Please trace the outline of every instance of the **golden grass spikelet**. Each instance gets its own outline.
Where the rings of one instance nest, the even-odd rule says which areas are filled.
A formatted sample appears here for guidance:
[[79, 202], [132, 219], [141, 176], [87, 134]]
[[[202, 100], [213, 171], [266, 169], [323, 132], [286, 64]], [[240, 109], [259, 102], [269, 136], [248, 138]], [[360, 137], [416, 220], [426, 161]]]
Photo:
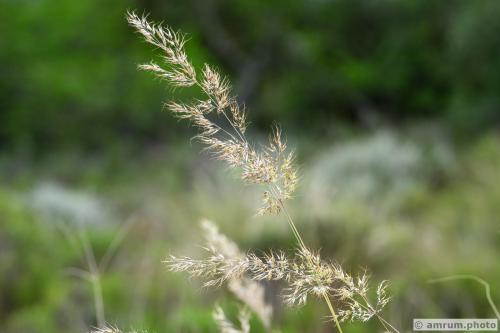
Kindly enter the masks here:
[[127, 12], [127, 21], [144, 37], [146, 41], [159, 48], [164, 52], [163, 56], [166, 64], [170, 66], [169, 71], [164, 70], [156, 64], [152, 63], [140, 66], [141, 69], [153, 71], [162, 78], [166, 78], [173, 84], [180, 87], [193, 86], [196, 82], [196, 73], [194, 68], [188, 59], [184, 49], [185, 39], [184, 35], [160, 24], [149, 23], [146, 16], [140, 17], [135, 12]]
[[214, 104], [217, 112], [219, 114], [225, 110], [229, 105], [231, 101], [230, 92], [230, 85], [227, 79], [221, 77], [219, 73], [209, 65], [205, 63], [202, 78], [200, 85], [207, 96], [209, 96]]
[[232, 100], [229, 106], [230, 110], [230, 114], [231, 114], [234, 120], [235, 125], [240, 132], [241, 134], [245, 134], [247, 126], [246, 113], [244, 105], [240, 107], [237, 102], [233, 101]]
[[198, 78], [195, 69], [189, 61], [184, 49], [185, 40], [184, 35], [160, 24], [150, 23], [145, 16], [140, 17], [133, 12], [128, 12], [127, 17], [128, 22], [150, 43], [163, 51], [163, 59], [168, 68], [164, 68], [153, 62], [139, 66], [140, 69], [150, 71], [160, 78], [167, 80], [177, 87], [198, 86], [208, 99], [187, 104], [175, 102], [167, 102], [166, 107], [179, 118], [188, 120], [199, 129], [199, 133], [196, 137], [216, 158], [225, 162], [231, 167], [242, 168], [242, 181], [252, 184], [264, 184], [266, 189], [263, 195], [263, 205], [258, 214], [275, 213], [280, 213], [283, 200], [291, 198], [296, 186], [297, 178], [294, 162], [293, 153], [286, 154], [286, 144], [282, 139], [281, 130], [277, 127], [273, 130], [268, 145], [257, 151], [248, 141], [245, 134], [248, 125], [245, 110], [231, 94], [231, 84], [217, 70], [208, 64], [204, 65], [200, 78]]

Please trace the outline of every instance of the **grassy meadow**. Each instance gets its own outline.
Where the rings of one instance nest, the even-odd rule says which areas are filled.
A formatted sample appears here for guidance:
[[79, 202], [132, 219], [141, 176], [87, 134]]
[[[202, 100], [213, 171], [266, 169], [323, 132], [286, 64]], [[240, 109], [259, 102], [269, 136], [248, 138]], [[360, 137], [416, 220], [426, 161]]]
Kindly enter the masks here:
[[[224, 290], [202, 289], [200, 281], [169, 272], [161, 261], [170, 253], [202, 256], [200, 218], [205, 217], [214, 221], [244, 249], [292, 248], [294, 241], [281, 217], [254, 217], [254, 208], [259, 203], [252, 188], [241, 186], [237, 180], [229, 177], [219, 163], [194, 153], [188, 146], [174, 151], [154, 152], [140, 161], [80, 160], [76, 157], [58, 158], [58, 163], [48, 160], [37, 169], [8, 167], [3, 172], [0, 212], [3, 222], [1, 227], [2, 243], [1, 261], [2, 329], [8, 332], [45, 332], [85, 331], [95, 318], [91, 284], [71, 274], [71, 268], [86, 268], [87, 263], [78, 243], [65, 234], [85, 232], [97, 259], [101, 259], [112, 245], [112, 258], [101, 276], [106, 320], [127, 327], [159, 332], [218, 332], [211, 316], [213, 303], [217, 301], [228, 309], [235, 309], [237, 302]], [[500, 165], [499, 136], [488, 135], [466, 149], [446, 145], [448, 157], [443, 161], [433, 160], [424, 144], [418, 141], [401, 142], [390, 131], [338, 142], [331, 147], [318, 148], [307, 160], [301, 161], [303, 184], [290, 207], [305, 238], [327, 258], [333, 258], [354, 271], [368, 267], [374, 280], [387, 279], [391, 281], [392, 300], [386, 311], [388, 319], [404, 330], [410, 330], [412, 317], [492, 317], [482, 285], [472, 281], [454, 281], [430, 284], [428, 280], [458, 274], [471, 274], [479, 276], [491, 284], [493, 299], [498, 299], [498, 277], [500, 273], [496, 260], [500, 246], [497, 218], [500, 198]], [[314, 301], [299, 309], [283, 309], [279, 301], [279, 285], [268, 285], [268, 289], [276, 308], [275, 325], [283, 332], [326, 332], [330, 329], [321, 318], [327, 314], [323, 304]], [[374, 135], [387, 142], [378, 153], [370, 156], [363, 153], [372, 149]], [[402, 162], [409, 173], [387, 175], [387, 169], [399, 167]], [[352, 324], [345, 327], [350, 332], [366, 332], [366, 325]], [[398, 161], [398, 148], [401, 154], [418, 154]], [[116, 163], [128, 165], [117, 173], [113, 167]], [[263, 329], [254, 317], [256, 333]], [[324, 173], [335, 165], [338, 173]], [[337, 190], [335, 179], [342, 181], [343, 187]]]

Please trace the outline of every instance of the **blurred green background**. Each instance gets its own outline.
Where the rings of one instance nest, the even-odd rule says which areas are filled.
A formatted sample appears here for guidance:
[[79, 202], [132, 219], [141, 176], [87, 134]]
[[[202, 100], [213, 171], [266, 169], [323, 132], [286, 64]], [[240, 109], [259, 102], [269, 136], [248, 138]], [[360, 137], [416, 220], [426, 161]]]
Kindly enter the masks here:
[[[301, 187], [290, 208], [307, 243], [354, 273], [367, 267], [374, 281], [390, 279], [394, 298], [383, 315], [402, 331], [411, 331], [412, 318], [494, 318], [481, 285], [469, 280], [430, 285], [427, 280], [454, 274], [474, 274], [491, 283], [493, 301], [500, 306], [500, 36], [500, 1], [464, 1], [324, 0], [271, 1], [251, 0], [0, 0], [0, 332], [86, 332], [96, 321], [91, 284], [74, 276], [77, 269], [88, 269], [78, 237], [85, 234], [97, 259], [108, 258], [101, 276], [106, 320], [124, 328], [146, 329], [152, 332], [217, 332], [211, 314], [216, 300], [227, 309], [236, 309], [237, 303], [225, 290], [203, 290], [199, 281], [168, 272], [161, 261], [169, 253], [202, 256], [202, 236], [197, 222], [203, 217], [212, 219], [244, 249], [293, 248], [293, 239], [282, 217], [255, 217], [259, 190], [243, 186], [218, 163], [199, 153], [199, 144], [188, 141], [194, 132], [161, 109], [162, 101], [193, 96], [172, 89], [135, 67], [153, 58], [153, 51], [126, 25], [125, 12], [134, 8], [189, 34], [188, 53], [197, 67], [208, 61], [222, 69], [231, 80], [241, 101], [248, 106], [253, 139], [260, 140], [275, 120], [283, 126], [290, 145], [297, 148], [301, 170]], [[269, 298], [276, 306], [274, 326], [284, 332], [331, 332], [333, 327], [323, 319], [327, 312], [323, 304], [312, 302], [302, 309], [282, 309], [277, 286], [268, 286]], [[365, 325], [347, 324], [346, 332], [382, 331], [375, 321]], [[254, 317], [254, 332], [264, 331]]]

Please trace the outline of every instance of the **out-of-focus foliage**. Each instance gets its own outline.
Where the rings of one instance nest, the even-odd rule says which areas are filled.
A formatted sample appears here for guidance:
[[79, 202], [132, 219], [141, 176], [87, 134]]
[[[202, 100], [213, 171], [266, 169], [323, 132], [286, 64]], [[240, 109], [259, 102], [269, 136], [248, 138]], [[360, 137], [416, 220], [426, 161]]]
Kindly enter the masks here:
[[49, 149], [79, 147], [92, 150], [134, 143], [166, 141], [175, 137], [171, 130], [175, 124], [168, 115], [159, 112], [159, 101], [168, 98], [169, 93], [148, 75], [136, 71], [135, 64], [149, 58], [149, 54], [124, 21], [124, 12], [129, 8], [154, 12], [154, 19], [163, 20], [190, 33], [189, 52], [198, 65], [204, 60], [217, 63], [230, 75], [242, 100], [251, 105], [251, 122], [267, 126], [272, 119], [278, 119], [288, 127], [322, 134], [343, 123], [370, 126], [382, 119], [396, 121], [427, 117], [447, 120], [460, 133], [473, 133], [497, 125], [500, 117], [498, 92], [500, 88], [499, 66], [500, 44], [497, 33], [500, 28], [500, 4], [495, 0], [475, 1], [312, 0], [290, 1], [151, 0], [87, 1], [23, 1], [1, 0], [0, 41], [0, 149], [15, 149], [45, 152]]
[[[253, 203], [251, 191], [241, 189], [237, 182], [231, 182], [215, 163], [190, 158], [184, 160], [191, 185], [178, 184], [170, 177], [181, 174], [168, 159], [130, 162], [119, 171], [100, 168], [99, 177], [89, 177], [85, 164], [75, 163], [64, 166], [76, 174], [70, 185], [50, 184], [50, 191], [60, 193], [77, 193], [67, 187], [85, 188], [81, 195], [71, 194], [72, 200], [58, 200], [58, 210], [67, 214], [47, 214], [54, 202], [34, 200], [48, 185], [35, 183], [27, 188], [18, 185], [3, 189], [0, 196], [0, 332], [17, 333], [44, 330], [52, 332], [85, 332], [89, 325], [95, 324], [92, 291], [88, 283], [69, 274], [71, 268], [87, 269], [85, 259], [57, 226], [63, 222], [76, 233], [81, 222], [80, 205], [87, 206], [90, 198], [101, 202], [115, 218], [98, 224], [87, 224], [86, 229], [97, 258], [101, 258], [120, 230], [131, 221], [128, 231], [102, 276], [106, 318], [111, 323], [119, 323], [124, 328], [139, 328], [157, 332], [218, 332], [211, 316], [215, 299], [231, 314], [237, 313], [236, 305], [226, 292], [201, 289], [201, 281], [186, 280], [184, 276], [167, 272], [161, 261], [170, 252], [199, 256], [203, 250], [194, 246], [202, 239], [197, 222], [200, 216], [207, 216], [220, 222], [221, 228], [245, 249], [263, 249], [292, 248], [293, 240], [283, 220], [251, 218], [254, 206], [258, 204], [258, 194]], [[377, 168], [387, 157], [356, 159], [360, 176], [368, 172], [370, 185], [379, 189], [382, 197], [359, 195], [358, 180], [354, 177], [344, 179], [342, 197], [318, 201], [311, 212], [310, 185], [314, 178], [324, 176], [328, 187], [330, 170], [318, 169], [315, 162], [305, 170], [304, 186], [291, 207], [301, 230], [313, 246], [322, 248], [323, 257], [340, 260], [347, 269], [357, 270], [359, 266], [370, 267], [374, 280], [391, 279], [393, 299], [385, 316], [400, 329], [409, 329], [414, 317], [489, 317], [493, 315], [480, 285], [467, 281], [458, 281], [441, 284], [426, 284], [428, 279], [461, 273], [478, 275], [491, 283], [493, 300], [498, 300], [500, 270], [496, 263], [500, 249], [498, 222], [500, 191], [500, 156], [498, 136], [490, 134], [465, 150], [454, 151], [453, 167], [443, 171], [439, 165], [421, 167], [422, 175], [406, 174], [395, 175], [398, 183], [410, 179], [413, 186], [408, 188], [385, 182], [387, 176]], [[411, 145], [416, 157], [433, 164], [432, 156], [424, 154], [429, 141], [413, 138], [399, 144], [390, 139], [401, 134], [374, 133], [375, 140], [358, 139], [353, 142], [338, 143], [338, 156], [329, 147], [318, 153], [317, 162], [342, 159], [346, 164], [349, 156], [359, 156], [363, 146], [381, 145], [379, 141], [389, 142], [384, 150], [392, 151]], [[322, 304], [313, 302], [295, 311], [277, 308], [274, 325], [284, 332], [322, 332], [324, 325], [317, 317], [327, 312]], [[350, 332], [375, 331], [378, 326], [374, 321], [367, 326], [354, 324], [345, 328]], [[278, 286], [273, 284], [268, 290], [270, 296], [280, 305]], [[253, 332], [265, 332], [255, 316], [252, 320]], [[379, 208], [388, 200], [391, 204], [389, 210]], [[418, 168], [412, 163], [411, 171]]]
[[[252, 217], [259, 202], [259, 194], [230, 180], [222, 166], [195, 152], [184, 139], [190, 135], [168, 113], [160, 111], [161, 103], [173, 97], [165, 85], [135, 67], [151, 58], [151, 51], [124, 22], [127, 8], [153, 13], [152, 17], [190, 34], [187, 51], [196, 66], [208, 61], [229, 75], [238, 95], [249, 107], [249, 119], [257, 130], [248, 134], [260, 141], [259, 130], [278, 120], [286, 130], [291, 146], [297, 146], [301, 172], [301, 187], [289, 208], [306, 240], [326, 258], [336, 259], [353, 271], [367, 266], [376, 280], [391, 279], [393, 299], [384, 316], [402, 331], [409, 329], [413, 317], [493, 317], [481, 286], [466, 280], [429, 285], [427, 279], [456, 274], [475, 274], [491, 283], [493, 300], [499, 303], [500, 205], [500, 140], [496, 132], [500, 119], [500, 1], [290, 0], [0, 0], [0, 331], [8, 333], [43, 332], [84, 332], [96, 322], [91, 285], [71, 275], [71, 268], [87, 269], [83, 253], [60, 230], [63, 223], [76, 233], [84, 225], [97, 259], [102, 258], [117, 235], [128, 228], [101, 277], [106, 319], [123, 327], [158, 332], [217, 332], [211, 314], [216, 298], [233, 320], [238, 307], [225, 291], [203, 291], [197, 281], [167, 272], [161, 261], [169, 253], [199, 255], [198, 219], [211, 218], [245, 250], [291, 248], [294, 244], [284, 220]], [[327, 312], [322, 304], [311, 303], [296, 312], [277, 307], [274, 326], [284, 332], [322, 332], [326, 327], [319, 317]], [[376, 331], [376, 322], [363, 326], [345, 326], [350, 333]], [[279, 285], [268, 285], [269, 298], [278, 305]], [[253, 332], [263, 332], [263, 326], [252, 317]], [[195, 93], [178, 91], [175, 96], [192, 97]]]

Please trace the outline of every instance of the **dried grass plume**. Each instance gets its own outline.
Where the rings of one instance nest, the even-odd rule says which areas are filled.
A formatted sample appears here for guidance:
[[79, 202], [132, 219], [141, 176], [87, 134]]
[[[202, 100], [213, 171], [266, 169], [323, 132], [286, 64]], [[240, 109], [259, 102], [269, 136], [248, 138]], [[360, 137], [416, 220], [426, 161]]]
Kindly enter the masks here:
[[[326, 261], [307, 247], [285, 206], [285, 202], [293, 196], [297, 183], [297, 171], [294, 161], [294, 153], [289, 150], [279, 127], [275, 126], [272, 130], [267, 144], [255, 146], [246, 137], [248, 124], [246, 111], [233, 94], [230, 82], [215, 68], [207, 64], [198, 72], [187, 57], [184, 47], [186, 40], [183, 34], [160, 24], [149, 22], [146, 17], [129, 12], [126, 19], [146, 40], [162, 51], [162, 64], [152, 62], [138, 66], [143, 70], [151, 72], [161, 79], [167, 80], [175, 88], [195, 87], [202, 91], [203, 97], [186, 102], [172, 101], [164, 105], [178, 118], [188, 120], [199, 131], [195, 138], [216, 158], [241, 171], [241, 179], [247, 184], [258, 184], [263, 186], [263, 202], [258, 214], [273, 214], [284, 213], [298, 245], [291, 255], [281, 251], [269, 252], [264, 254], [242, 253], [236, 244], [219, 232], [215, 225], [207, 221], [203, 222], [207, 254], [202, 260], [186, 257], [171, 256], [164, 261], [172, 271], [187, 273], [191, 276], [203, 279], [205, 287], [228, 285], [229, 289], [259, 317], [266, 327], [270, 328], [272, 309], [265, 301], [265, 292], [260, 281], [280, 281], [286, 285], [284, 292], [284, 303], [299, 306], [305, 304], [312, 295], [325, 301], [338, 331], [342, 333], [340, 321], [366, 321], [376, 316], [387, 331], [399, 332], [379, 315], [389, 300], [386, 282], [380, 283], [375, 292], [370, 293], [366, 273], [354, 278], [338, 264]], [[222, 333], [249, 333], [249, 315], [247, 311], [240, 312], [238, 328], [228, 320], [221, 308], [215, 308], [214, 317]], [[375, 300], [371, 300], [370, 296], [375, 296]]]
[[150, 23], [145, 16], [141, 17], [130, 11], [127, 15], [128, 22], [143, 36], [146, 41], [160, 49], [163, 54], [163, 65], [152, 62], [138, 66], [142, 69], [153, 73], [158, 77], [167, 80], [175, 87], [197, 86], [205, 95], [205, 99], [192, 101], [188, 103], [171, 101], [165, 104], [166, 108], [179, 118], [189, 120], [191, 124], [199, 129], [199, 133], [196, 137], [215, 157], [226, 162], [230, 167], [242, 169], [241, 177], [246, 183], [266, 185], [263, 194], [263, 204], [258, 214], [279, 213], [282, 208], [281, 202], [292, 197], [297, 181], [297, 173], [294, 164], [294, 152], [287, 152], [286, 143], [283, 139], [279, 127], [275, 127], [270, 135], [268, 144], [258, 149], [248, 141], [245, 135], [248, 124], [245, 109], [231, 93], [231, 84], [216, 69], [205, 63], [201, 73], [196, 73], [185, 52], [184, 47], [186, 41], [184, 35], [160, 24]]

